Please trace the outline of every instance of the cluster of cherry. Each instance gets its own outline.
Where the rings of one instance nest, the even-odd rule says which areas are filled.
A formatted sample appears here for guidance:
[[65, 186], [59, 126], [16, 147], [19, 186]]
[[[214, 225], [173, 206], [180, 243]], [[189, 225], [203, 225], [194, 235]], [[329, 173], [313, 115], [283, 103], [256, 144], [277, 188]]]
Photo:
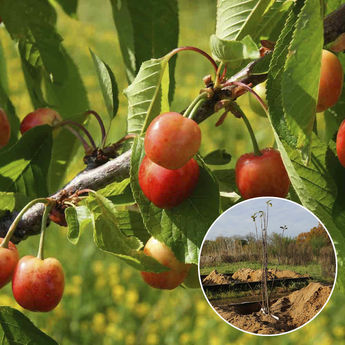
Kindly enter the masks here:
[[[193, 156], [198, 152], [201, 142], [201, 132], [197, 123], [191, 119], [174, 112], [161, 114], [153, 120], [147, 130], [144, 143], [146, 155], [140, 165], [138, 178], [140, 186], [145, 196], [157, 207], [167, 209], [175, 207], [190, 197], [198, 182], [200, 168]], [[13, 292], [18, 303], [29, 310], [47, 311], [53, 309], [59, 302], [63, 293], [64, 281], [62, 268], [59, 262], [54, 258], [45, 259], [26, 256], [20, 260], [15, 246], [5, 238], [5, 240], [0, 239], [0, 288], [12, 279]], [[236, 183], [241, 196], [245, 199], [261, 196], [269, 196], [286, 197], [290, 186], [290, 182], [279, 152], [272, 148], [267, 148], [255, 153], [248, 153], [241, 156], [236, 163]], [[173, 289], [182, 283], [188, 274], [191, 265], [179, 262], [170, 248], [152, 237], [144, 246], [144, 253], [154, 258], [170, 270], [160, 273], [142, 272], [143, 279], [153, 287], [168, 289]], [[324, 49], [322, 56], [317, 112], [322, 112], [335, 104], [341, 95], [343, 84], [343, 72], [341, 64], [336, 55]], [[49, 108], [40, 108], [27, 115], [21, 123], [20, 130], [22, 134], [36, 126], [46, 124], [53, 126], [63, 123], [60, 114]], [[0, 108], [0, 148], [6, 147], [10, 139], [11, 128], [5, 111]], [[345, 119], [339, 127], [336, 142], [337, 155], [341, 164], [345, 167]]]

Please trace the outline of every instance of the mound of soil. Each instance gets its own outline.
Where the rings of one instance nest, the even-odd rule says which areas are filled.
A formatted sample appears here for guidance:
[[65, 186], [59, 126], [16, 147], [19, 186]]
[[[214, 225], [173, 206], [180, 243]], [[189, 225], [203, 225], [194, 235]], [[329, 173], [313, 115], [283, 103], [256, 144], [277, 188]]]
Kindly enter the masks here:
[[202, 282], [204, 286], [205, 285], [223, 284], [227, 284], [230, 283], [231, 279], [226, 276], [222, 274], [217, 272], [217, 270], [213, 270], [209, 275], [204, 278]]
[[235, 306], [221, 306], [215, 307], [215, 310], [226, 320], [238, 328], [254, 333], [261, 334], [276, 334], [285, 332], [299, 327], [314, 317], [323, 306], [327, 300], [331, 292], [331, 287], [323, 285], [319, 283], [310, 283], [309, 285], [288, 295], [277, 300], [271, 307], [271, 313], [279, 318], [279, 321], [269, 315], [265, 315], [260, 311], [249, 314], [241, 314]]
[[[254, 282], [263, 280], [262, 279], [262, 271], [261, 269], [257, 270], [253, 270], [249, 268], [242, 268], [237, 271], [232, 275], [232, 279], [243, 281]], [[268, 279], [275, 279], [295, 278], [310, 277], [307, 275], [302, 275], [292, 271], [286, 270], [281, 270], [269, 269], [268, 272]]]

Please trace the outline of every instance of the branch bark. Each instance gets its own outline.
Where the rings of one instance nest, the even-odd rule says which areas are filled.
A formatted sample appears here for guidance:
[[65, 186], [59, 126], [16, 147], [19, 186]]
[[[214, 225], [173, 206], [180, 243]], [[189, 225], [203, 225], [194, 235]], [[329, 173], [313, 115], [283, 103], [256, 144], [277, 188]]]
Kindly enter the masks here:
[[[70, 195], [78, 190], [85, 189], [89, 189], [98, 190], [115, 181], [120, 181], [129, 176], [131, 151], [129, 150], [118, 157], [94, 169], [81, 172], [62, 189], [50, 197], [58, 201], [66, 195]], [[37, 204], [27, 211], [20, 222], [12, 239], [15, 244], [25, 239], [29, 236], [39, 234], [42, 215], [44, 209], [43, 204]], [[327, 44], [332, 42], [339, 36], [345, 32], [345, 4], [325, 18], [324, 23], [324, 43]], [[215, 92], [213, 96], [204, 103], [195, 116], [195, 120], [199, 123], [211, 116], [214, 112], [214, 108], [216, 103], [223, 98], [227, 98], [231, 96], [231, 91], [227, 90], [219, 90]], [[254, 86], [266, 80], [267, 75], [252, 75], [250, 70], [263, 58], [261, 58], [249, 64], [243, 69], [230, 78], [231, 81], [237, 80], [247, 84], [251, 84]], [[4, 237], [10, 225], [14, 219], [17, 213], [13, 212], [6, 215], [0, 220], [0, 237]]]

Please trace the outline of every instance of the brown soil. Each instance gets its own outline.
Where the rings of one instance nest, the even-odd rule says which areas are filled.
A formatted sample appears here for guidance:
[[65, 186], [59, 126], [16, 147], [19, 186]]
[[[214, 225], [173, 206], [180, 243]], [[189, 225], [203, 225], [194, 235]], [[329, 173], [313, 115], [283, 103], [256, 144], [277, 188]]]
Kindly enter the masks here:
[[[262, 271], [261, 269], [257, 270], [253, 270], [249, 268], [242, 268], [237, 271], [232, 275], [232, 279], [238, 280], [241, 281], [250, 281], [248, 282], [261, 281], [262, 279]], [[268, 272], [268, 279], [272, 279], [274, 278], [276, 279], [295, 278], [310, 277], [307, 275], [302, 275], [292, 271], [286, 270], [281, 270], [269, 269]]]
[[276, 334], [285, 332], [299, 327], [311, 319], [324, 305], [331, 292], [331, 287], [314, 282], [303, 288], [296, 291], [287, 296], [281, 298], [271, 305], [271, 313], [280, 319], [276, 320], [271, 316], [265, 315], [260, 311], [245, 315], [239, 313], [237, 309], [233, 306], [221, 306], [215, 307], [215, 310], [226, 320], [238, 328], [254, 333], [261, 334]]
[[202, 282], [204, 286], [205, 285], [223, 284], [227, 284], [230, 283], [231, 279], [226, 276], [222, 274], [217, 272], [217, 270], [213, 270], [209, 275], [204, 278]]

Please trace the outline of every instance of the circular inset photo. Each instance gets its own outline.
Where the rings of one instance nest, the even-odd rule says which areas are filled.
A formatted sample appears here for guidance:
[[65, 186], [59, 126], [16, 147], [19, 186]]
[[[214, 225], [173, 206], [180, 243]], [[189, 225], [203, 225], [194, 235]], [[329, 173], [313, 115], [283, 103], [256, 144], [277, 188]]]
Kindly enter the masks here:
[[279, 198], [261, 197], [247, 200], [232, 207], [222, 214], [212, 225], [204, 238], [199, 259], [199, 277], [204, 294], [210, 305], [221, 318], [239, 330], [258, 335], [274, 335], [283, 334], [298, 329], [310, 321], [323, 309], [330, 297], [335, 284], [337, 272], [337, 261], [333, 242], [324, 226], [317, 217], [304, 207], [294, 202]]

